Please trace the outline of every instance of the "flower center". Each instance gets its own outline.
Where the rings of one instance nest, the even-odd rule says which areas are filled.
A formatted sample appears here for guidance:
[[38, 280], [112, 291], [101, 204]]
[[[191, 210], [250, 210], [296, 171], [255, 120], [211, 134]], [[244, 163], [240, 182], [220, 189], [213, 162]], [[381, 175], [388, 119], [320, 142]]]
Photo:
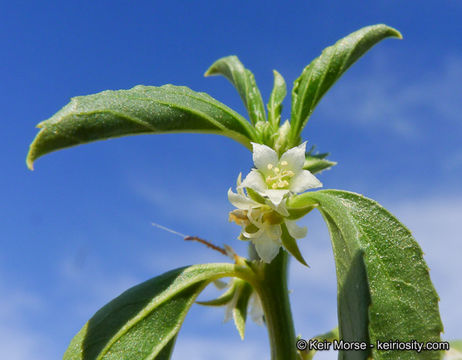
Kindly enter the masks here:
[[267, 184], [269, 188], [274, 189], [284, 189], [288, 187], [291, 179], [295, 174], [292, 170], [288, 169], [288, 161], [280, 161], [276, 166], [270, 163], [267, 166], [268, 174], [265, 179]]

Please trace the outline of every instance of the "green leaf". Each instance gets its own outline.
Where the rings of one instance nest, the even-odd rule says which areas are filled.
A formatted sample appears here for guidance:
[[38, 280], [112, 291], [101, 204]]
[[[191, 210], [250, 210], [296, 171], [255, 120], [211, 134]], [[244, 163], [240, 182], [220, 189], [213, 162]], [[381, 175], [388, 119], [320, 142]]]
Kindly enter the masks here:
[[196, 301], [197, 304], [205, 306], [223, 306], [229, 303], [233, 298], [236, 290], [234, 286], [228, 288], [225, 292], [218, 297], [214, 299], [205, 301]]
[[[312, 338], [310, 341], [314, 339], [320, 342], [327, 341], [331, 343], [335, 340], [339, 341], [339, 335], [338, 328], [336, 328], [326, 333], [318, 335]], [[318, 351], [314, 349], [308, 350], [310, 349], [307, 349], [303, 351], [299, 351], [300, 356], [302, 360], [312, 360], [316, 353]]]
[[337, 164], [336, 162], [328, 160], [322, 157], [320, 157], [328, 154], [315, 155], [311, 155], [307, 154], [306, 157], [303, 167], [306, 170], [308, 170], [313, 174], [319, 173], [325, 170], [329, 169]]
[[144, 86], [137, 86], [129, 90], [107, 91], [92, 95], [72, 98], [71, 102], [49, 119], [38, 124], [40, 131], [31, 145], [27, 159], [27, 166], [32, 169], [34, 160], [43, 155], [56, 150], [93, 141], [129, 135], [170, 133], [181, 132], [212, 133], [227, 136], [243, 144], [250, 149], [250, 143], [255, 137], [255, 130], [244, 118], [223, 104], [204, 93], [198, 93], [188, 88], [170, 85], [160, 87]]
[[346, 70], [373, 46], [382, 40], [388, 37], [392, 37], [403, 38], [397, 30], [382, 24], [370, 26], [365, 27], [355, 32], [340, 40], [335, 44], [323, 50], [322, 54], [311, 62], [303, 71], [300, 77], [294, 82], [294, 86], [292, 92], [292, 125], [291, 142], [295, 147], [295, 143], [317, 104], [327, 91], [341, 76]]
[[196, 303], [206, 306], [227, 306], [225, 320], [226, 322], [232, 316], [236, 327], [242, 340], [244, 339], [248, 303], [253, 290], [252, 286], [244, 280], [237, 278], [233, 278], [227, 291], [217, 298], [209, 301], [197, 301]]
[[233, 309], [233, 319], [236, 327], [242, 340], [244, 340], [245, 332], [245, 326], [247, 315], [247, 310], [250, 297], [253, 291], [252, 286], [248, 283], [244, 281], [240, 280], [238, 297], [234, 308]]
[[230, 81], [237, 90], [247, 109], [252, 124], [266, 120], [265, 110], [262, 98], [253, 74], [248, 69], [247, 70], [236, 56], [227, 56], [218, 60], [206, 71], [205, 76], [216, 75], [223, 75]]
[[273, 126], [273, 129], [277, 129], [280, 123], [282, 107], [282, 103], [287, 93], [285, 79], [275, 70], [273, 70], [274, 78], [274, 83], [273, 87], [267, 107], [268, 109], [268, 119], [269, 123]]
[[80, 331], [71, 342], [63, 358], [65, 360], [122, 360], [126, 359], [135, 360], [141, 359], [160, 360], [170, 359], [176, 337], [186, 314], [196, 298], [206, 285], [217, 278], [238, 275], [239, 269], [231, 264], [205, 264], [176, 269], [131, 288], [99, 310]]
[[[438, 308], [438, 297], [430, 279], [428, 268], [423, 258], [422, 250], [413, 238], [410, 231], [391, 214], [377, 203], [358, 194], [335, 190], [326, 190], [306, 193], [295, 197], [290, 202], [290, 206], [304, 206], [307, 201], [317, 201], [321, 212], [328, 226], [331, 237], [336, 266], [338, 287], [338, 310], [340, 339], [347, 341], [365, 341], [375, 345], [377, 340], [384, 341], [396, 340], [405, 341], [416, 340], [420, 342], [440, 341], [440, 334], [443, 329]], [[375, 360], [390, 359], [438, 359], [438, 352], [424, 351], [419, 353], [411, 351], [378, 351], [374, 348], [371, 355]], [[366, 359], [371, 353], [367, 352], [343, 352], [339, 359]]]

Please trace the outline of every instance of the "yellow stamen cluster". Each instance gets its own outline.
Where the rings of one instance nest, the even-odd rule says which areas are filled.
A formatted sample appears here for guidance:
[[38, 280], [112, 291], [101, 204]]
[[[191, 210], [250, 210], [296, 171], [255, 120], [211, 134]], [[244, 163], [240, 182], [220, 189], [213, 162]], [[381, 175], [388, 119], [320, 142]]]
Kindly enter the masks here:
[[283, 189], [288, 187], [290, 179], [295, 175], [293, 171], [287, 169], [288, 163], [287, 161], [281, 161], [276, 167], [271, 163], [267, 165], [267, 169], [270, 173], [265, 179], [268, 185], [271, 189]]

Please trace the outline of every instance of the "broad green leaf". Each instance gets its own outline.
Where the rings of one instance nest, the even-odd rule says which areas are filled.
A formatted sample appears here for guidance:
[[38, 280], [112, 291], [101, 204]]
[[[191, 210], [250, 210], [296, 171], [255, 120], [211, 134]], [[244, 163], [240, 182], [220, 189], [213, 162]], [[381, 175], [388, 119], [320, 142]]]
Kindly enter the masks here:
[[72, 98], [71, 102], [49, 119], [38, 124], [40, 131], [31, 145], [27, 159], [28, 166], [32, 169], [34, 160], [43, 155], [56, 150], [93, 141], [129, 135], [170, 133], [181, 132], [212, 133], [227, 136], [251, 148], [250, 144], [255, 138], [255, 130], [244, 118], [223, 104], [204, 93], [195, 92], [189, 88], [169, 85], [159, 87], [145, 86], [137, 86], [129, 90], [107, 91], [91, 95]]
[[139, 360], [143, 359], [158, 360], [165, 360], [170, 359], [176, 337], [186, 314], [196, 298], [206, 285], [217, 278], [238, 275], [237, 267], [231, 264], [205, 264], [176, 269], [131, 288], [99, 310], [80, 331], [71, 342], [64, 356], [63, 360]]
[[388, 37], [394, 37], [401, 38], [401, 34], [397, 30], [382, 24], [365, 27], [355, 32], [340, 40], [335, 44], [323, 50], [322, 54], [311, 62], [303, 71], [300, 77], [294, 82], [294, 86], [292, 92], [292, 110], [291, 121], [292, 127], [291, 140], [294, 145], [312, 112], [320, 100], [327, 91], [341, 76], [346, 70], [373, 46], [382, 40]]
[[277, 129], [280, 123], [282, 107], [282, 103], [287, 93], [285, 79], [275, 70], [273, 70], [274, 78], [274, 83], [273, 87], [267, 107], [268, 109], [268, 119], [269, 123], [273, 125], [273, 129]]
[[237, 90], [247, 109], [252, 124], [266, 120], [265, 110], [262, 98], [253, 74], [247, 69], [243, 65], [240, 61], [237, 56], [227, 56], [218, 60], [206, 71], [205, 76], [216, 75], [223, 75], [230, 81]]
[[[318, 201], [318, 207], [328, 226], [331, 237], [336, 266], [338, 287], [338, 311], [340, 339], [347, 341], [365, 341], [375, 345], [377, 340], [384, 341], [396, 340], [405, 341], [416, 340], [420, 342], [440, 341], [440, 334], [443, 329], [438, 308], [438, 297], [430, 279], [429, 270], [423, 258], [422, 250], [413, 238], [409, 230], [391, 214], [377, 203], [358, 194], [335, 190], [325, 190], [301, 194], [290, 201], [290, 206], [305, 206], [306, 202]], [[339, 359], [366, 359], [370, 354], [376, 360], [391, 359], [439, 359], [438, 352], [424, 351], [419, 353], [411, 351], [378, 351], [374, 348], [370, 352], [342, 352]]]

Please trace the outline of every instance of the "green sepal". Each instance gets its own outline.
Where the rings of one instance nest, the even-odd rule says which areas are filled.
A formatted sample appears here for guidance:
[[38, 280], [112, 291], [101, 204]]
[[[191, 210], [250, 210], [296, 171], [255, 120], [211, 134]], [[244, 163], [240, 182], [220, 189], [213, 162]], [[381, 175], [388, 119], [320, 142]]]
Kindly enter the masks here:
[[280, 123], [282, 108], [282, 103], [287, 93], [286, 84], [284, 79], [280, 73], [273, 69], [274, 78], [274, 82], [272, 91], [270, 95], [269, 101], [267, 105], [268, 113], [268, 121], [272, 126], [274, 131], [278, 128]]
[[261, 204], [266, 204], [266, 202], [265, 198], [258, 193], [254, 190], [250, 188], [246, 188], [247, 193], [251, 199]]
[[317, 206], [315, 205], [309, 205], [311, 206], [301, 207], [287, 207], [289, 214], [286, 218], [290, 220], [296, 220], [301, 218], [307, 214], [311, 211]]
[[282, 243], [285, 249], [296, 259], [302, 264], [308, 267], [310, 267], [309, 266], [303, 257], [301, 253], [295, 238], [292, 237], [289, 233], [287, 227], [285, 223], [282, 223], [281, 226], [282, 233], [281, 238]]
[[220, 74], [226, 77], [233, 85], [237, 90], [248, 112], [251, 121], [254, 125], [259, 122], [266, 121], [266, 117], [265, 110], [262, 98], [253, 74], [247, 69], [243, 65], [240, 61], [237, 56], [228, 56], [219, 59], [206, 71], [205, 76], [216, 75]]
[[40, 130], [30, 147], [26, 162], [29, 168], [33, 169], [33, 162], [42, 155], [65, 148], [94, 141], [131, 135], [188, 132], [217, 134], [227, 136], [241, 143], [251, 150], [251, 141], [257, 141], [255, 130], [247, 120], [225, 105], [204, 93], [196, 92], [186, 87], [167, 85], [159, 87], [147, 86], [137, 86], [128, 90], [104, 91], [93, 95], [74, 97], [69, 104], [64, 107], [49, 119], [38, 124]]
[[[315, 207], [318, 206], [319, 202], [317, 200], [313, 199], [308, 196], [294, 195], [296, 196], [293, 196], [288, 199], [286, 204], [289, 212], [290, 214], [290, 211], [303, 211], [303, 209], [310, 209], [310, 210]], [[304, 195], [309, 193], [304, 193], [306, 194], [301, 194]]]
[[350, 34], [333, 45], [323, 50], [321, 55], [310, 63], [303, 71], [301, 75], [294, 83], [292, 91], [292, 98], [291, 121], [292, 129], [290, 142], [291, 146], [296, 146], [301, 132], [305, 126], [314, 109], [324, 95], [335, 82], [342, 76], [344, 72], [373, 46], [385, 38], [391, 37], [402, 38], [401, 34], [397, 30], [382, 24], [368, 26]]

